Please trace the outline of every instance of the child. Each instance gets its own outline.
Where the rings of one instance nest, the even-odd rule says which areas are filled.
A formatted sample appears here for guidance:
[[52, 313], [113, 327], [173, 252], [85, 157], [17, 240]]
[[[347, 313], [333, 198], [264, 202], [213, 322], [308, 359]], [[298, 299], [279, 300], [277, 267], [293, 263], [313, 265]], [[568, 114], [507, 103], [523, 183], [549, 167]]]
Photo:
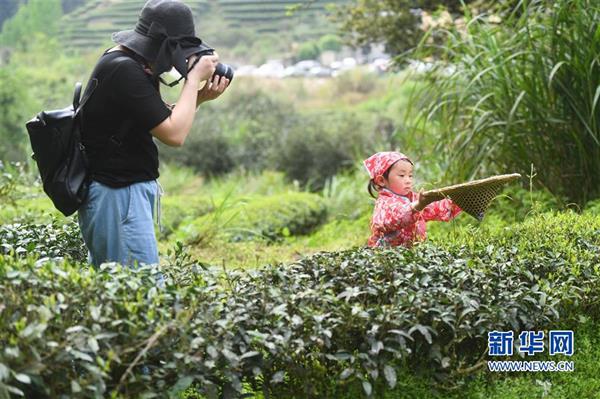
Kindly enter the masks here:
[[398, 152], [379, 152], [365, 160], [364, 164], [371, 178], [368, 187], [369, 194], [375, 198], [373, 190], [378, 192], [371, 222], [371, 228], [372, 234], [368, 242], [369, 247], [398, 246], [411, 247], [415, 241], [423, 241], [426, 237], [426, 222], [432, 220], [446, 221], [453, 220], [462, 210], [449, 199], [427, 196], [412, 191], [413, 179], [413, 162], [403, 154]]

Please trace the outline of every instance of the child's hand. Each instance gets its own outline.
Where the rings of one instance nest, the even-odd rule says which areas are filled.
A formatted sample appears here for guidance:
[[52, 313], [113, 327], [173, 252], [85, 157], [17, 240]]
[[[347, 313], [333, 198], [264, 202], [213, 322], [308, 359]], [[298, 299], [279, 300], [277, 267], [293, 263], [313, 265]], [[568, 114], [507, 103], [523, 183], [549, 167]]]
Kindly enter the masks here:
[[418, 211], [422, 211], [426, 206], [433, 202], [443, 199], [443, 195], [435, 193], [429, 194], [424, 194], [422, 190], [418, 193], [418, 201], [416, 205], [415, 204], [414, 209]]

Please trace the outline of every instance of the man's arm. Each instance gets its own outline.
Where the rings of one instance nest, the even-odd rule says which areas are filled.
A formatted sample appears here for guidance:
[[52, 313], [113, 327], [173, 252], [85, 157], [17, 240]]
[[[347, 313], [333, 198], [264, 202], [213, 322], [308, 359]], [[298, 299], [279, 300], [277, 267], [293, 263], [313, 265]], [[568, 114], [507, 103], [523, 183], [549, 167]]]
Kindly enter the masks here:
[[[199, 94], [198, 87], [201, 81], [209, 79], [212, 75], [218, 62], [218, 56], [215, 55], [207, 56], [202, 57], [193, 69], [189, 72], [176, 106], [173, 109], [171, 115], [151, 130], [151, 134], [167, 145], [177, 147], [183, 145], [190, 131], [193, 122]], [[193, 58], [188, 62], [193, 62]]]

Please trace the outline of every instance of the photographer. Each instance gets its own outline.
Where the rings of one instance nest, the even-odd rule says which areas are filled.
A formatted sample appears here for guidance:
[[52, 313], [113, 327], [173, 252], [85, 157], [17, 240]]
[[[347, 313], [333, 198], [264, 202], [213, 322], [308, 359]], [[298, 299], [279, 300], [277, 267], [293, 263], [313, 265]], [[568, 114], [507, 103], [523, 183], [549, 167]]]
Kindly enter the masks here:
[[[87, 199], [79, 210], [79, 223], [84, 240], [90, 252], [90, 261], [95, 267], [105, 262], [118, 262], [124, 265], [157, 264], [159, 260], [153, 222], [154, 204], [159, 199], [158, 170], [158, 152], [153, 137], [170, 146], [182, 146], [193, 124], [196, 107], [202, 103], [219, 97], [229, 85], [229, 79], [214, 74], [219, 57], [196, 36], [192, 12], [188, 6], [177, 0], [149, 0], [142, 9], [135, 29], [114, 33], [112, 38], [118, 45], [106, 51], [96, 65], [91, 77], [97, 79], [98, 83], [82, 115], [82, 140], [89, 158], [91, 182]], [[175, 107], [167, 106], [160, 96], [159, 87], [160, 75], [174, 68], [186, 79]], [[202, 89], [198, 91], [201, 81], [208, 81]]]

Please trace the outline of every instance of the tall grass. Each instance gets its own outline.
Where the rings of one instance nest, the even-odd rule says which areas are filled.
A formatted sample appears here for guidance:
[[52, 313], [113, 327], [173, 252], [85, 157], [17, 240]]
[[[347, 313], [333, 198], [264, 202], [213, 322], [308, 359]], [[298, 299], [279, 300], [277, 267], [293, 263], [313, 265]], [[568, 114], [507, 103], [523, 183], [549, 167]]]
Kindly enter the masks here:
[[[432, 100], [423, 115], [442, 131], [438, 148], [444, 151], [449, 173], [453, 178], [470, 178], [497, 172], [518, 172], [529, 175], [533, 164], [539, 185], [580, 204], [600, 196], [600, 112], [598, 105], [600, 94], [600, 3], [592, 0], [559, 0], [554, 2], [525, 0], [520, 2], [499, 24], [492, 24], [485, 16], [469, 17], [466, 32], [449, 32], [449, 40], [442, 49], [446, 62], [431, 75], [432, 79], [427, 94]], [[447, 72], [449, 64], [453, 73], [439, 73], [443, 69]]]

